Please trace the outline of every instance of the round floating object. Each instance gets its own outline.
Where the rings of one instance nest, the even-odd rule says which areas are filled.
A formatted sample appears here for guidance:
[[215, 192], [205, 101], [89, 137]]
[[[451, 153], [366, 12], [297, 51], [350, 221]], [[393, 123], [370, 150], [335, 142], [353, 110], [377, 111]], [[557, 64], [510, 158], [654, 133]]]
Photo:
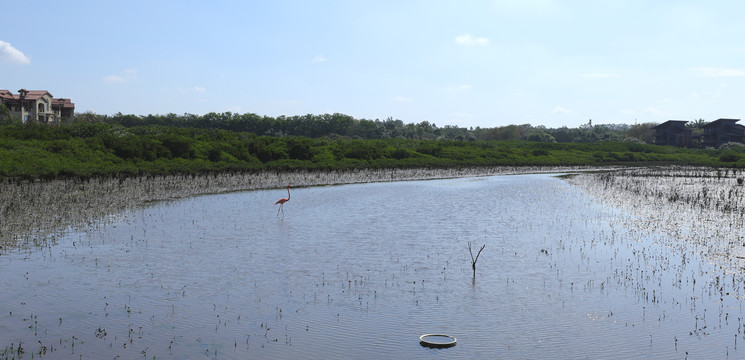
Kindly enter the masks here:
[[420, 337], [420, 345], [433, 348], [446, 348], [451, 347], [456, 345], [457, 339], [452, 336], [444, 334], [425, 334]]

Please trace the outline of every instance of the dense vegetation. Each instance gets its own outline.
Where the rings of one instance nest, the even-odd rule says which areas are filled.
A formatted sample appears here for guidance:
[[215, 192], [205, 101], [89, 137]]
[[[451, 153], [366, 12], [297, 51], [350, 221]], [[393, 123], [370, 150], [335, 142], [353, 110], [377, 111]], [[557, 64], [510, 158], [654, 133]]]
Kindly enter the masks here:
[[620, 124], [591, 125], [591, 121], [587, 124], [577, 128], [562, 127], [553, 129], [529, 124], [504, 126], [492, 128], [466, 128], [448, 125], [441, 127], [427, 121], [406, 124], [400, 120], [389, 118], [382, 120], [355, 119], [351, 116], [337, 113], [333, 114], [269, 117], [250, 113], [238, 114], [229, 112], [200, 115], [187, 114], [181, 115], [172, 114], [143, 116], [118, 114], [112, 115], [103, 115], [88, 112], [75, 115], [79, 122], [100, 122], [131, 127], [153, 125], [229, 130], [239, 132], [249, 132], [259, 135], [283, 137], [288, 136], [299, 136], [313, 138], [341, 136], [356, 139], [386, 139], [390, 138], [428, 140], [520, 140], [550, 142], [565, 142], [634, 141], [651, 143], [653, 138], [652, 123], [632, 125]]
[[59, 126], [36, 124], [0, 126], [0, 178], [23, 179], [81, 178], [185, 173], [190, 174], [213, 172], [308, 169], [326, 170], [364, 168], [459, 167], [488, 166], [533, 166], [637, 164], [679, 164], [745, 167], [745, 154], [740, 150], [706, 150], [673, 148], [630, 142], [567, 143], [505, 140], [429, 140], [398, 138], [364, 139], [335, 135], [314, 138], [298, 136], [270, 136], [247, 132], [200, 126], [153, 125], [131, 124], [126, 126], [112, 122], [78, 122]]

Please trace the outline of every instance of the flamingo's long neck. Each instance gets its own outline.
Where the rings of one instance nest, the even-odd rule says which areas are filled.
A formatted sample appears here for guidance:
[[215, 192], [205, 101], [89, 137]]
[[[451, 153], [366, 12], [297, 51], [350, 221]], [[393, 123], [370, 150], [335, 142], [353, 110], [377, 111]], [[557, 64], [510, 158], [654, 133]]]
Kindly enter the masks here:
[[289, 185], [287, 189], [288, 193], [288, 197], [287, 200], [289, 201], [290, 200], [290, 196]]

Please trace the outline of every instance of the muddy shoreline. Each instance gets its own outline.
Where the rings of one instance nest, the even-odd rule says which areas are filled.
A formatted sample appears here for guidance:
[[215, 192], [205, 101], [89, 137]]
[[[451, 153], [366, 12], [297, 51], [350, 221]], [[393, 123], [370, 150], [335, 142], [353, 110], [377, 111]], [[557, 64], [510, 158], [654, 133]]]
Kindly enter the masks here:
[[169, 200], [202, 195], [241, 191], [281, 188], [288, 184], [297, 187], [359, 183], [434, 179], [513, 174], [572, 172], [597, 170], [596, 168], [574, 167], [485, 167], [480, 168], [428, 169], [372, 169], [341, 171], [301, 171], [287, 172], [267, 171], [239, 174], [229, 174], [150, 176], [133, 177], [124, 179], [61, 180], [29, 182], [19, 184], [4, 182], [0, 184], [0, 254], [13, 246], [43, 245], [51, 234], [71, 226], [79, 226], [102, 220], [107, 216], [155, 201]]

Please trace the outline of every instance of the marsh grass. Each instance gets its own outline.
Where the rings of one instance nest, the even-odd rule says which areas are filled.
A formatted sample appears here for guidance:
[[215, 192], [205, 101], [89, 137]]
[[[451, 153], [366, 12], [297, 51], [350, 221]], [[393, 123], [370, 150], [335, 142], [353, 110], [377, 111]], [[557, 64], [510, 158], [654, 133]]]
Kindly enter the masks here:
[[745, 189], [742, 185], [743, 170], [675, 166], [626, 169], [608, 172], [586, 173], [570, 177], [568, 181], [585, 189], [594, 196], [611, 205], [623, 207], [641, 215], [646, 221], [629, 224], [644, 232], [658, 231], [667, 234], [668, 245], [675, 248], [698, 247], [706, 258], [719, 263], [725, 268], [741, 275], [745, 273], [745, 236], [742, 231], [745, 227]]
[[358, 183], [417, 180], [528, 173], [541, 173], [588, 170], [580, 167], [559, 168], [555, 167], [471, 167], [443, 169], [435, 168], [346, 170], [342, 171], [293, 171], [289, 172], [263, 171], [248, 173], [219, 173], [203, 175], [179, 175], [89, 179], [84, 181], [76, 180], [65, 180], [10, 182], [0, 183], [0, 254], [15, 246], [48, 246], [55, 238], [49, 235], [57, 231], [62, 231], [71, 226], [89, 225], [97, 221], [105, 221], [107, 216], [151, 202], [211, 194], [264, 189], [281, 188], [289, 184], [295, 187]]

